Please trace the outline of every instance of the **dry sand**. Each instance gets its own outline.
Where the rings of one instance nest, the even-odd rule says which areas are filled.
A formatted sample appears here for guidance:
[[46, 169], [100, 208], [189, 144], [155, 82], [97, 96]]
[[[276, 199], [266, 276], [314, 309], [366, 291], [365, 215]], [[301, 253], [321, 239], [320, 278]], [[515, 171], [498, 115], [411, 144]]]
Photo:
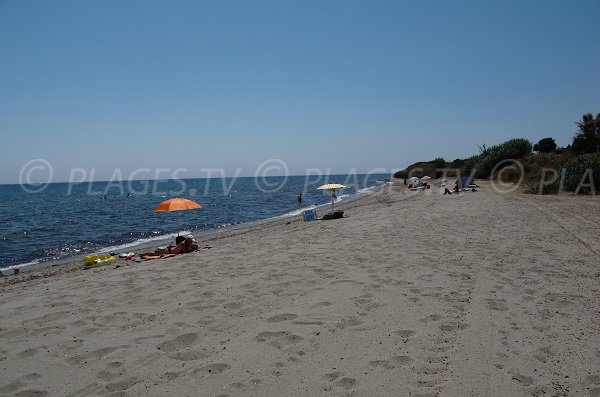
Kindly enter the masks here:
[[478, 191], [442, 197], [437, 190], [408, 195], [404, 189], [380, 192], [347, 208], [345, 220], [278, 222], [213, 241], [214, 249], [174, 258], [92, 270], [67, 272], [12, 285], [4, 278], [0, 293], [0, 395], [87, 396], [91, 395], [212, 396], [354, 395], [361, 396], [600, 396], [600, 271], [599, 262], [600, 202], [597, 197], [557, 197], [496, 193], [488, 186]]

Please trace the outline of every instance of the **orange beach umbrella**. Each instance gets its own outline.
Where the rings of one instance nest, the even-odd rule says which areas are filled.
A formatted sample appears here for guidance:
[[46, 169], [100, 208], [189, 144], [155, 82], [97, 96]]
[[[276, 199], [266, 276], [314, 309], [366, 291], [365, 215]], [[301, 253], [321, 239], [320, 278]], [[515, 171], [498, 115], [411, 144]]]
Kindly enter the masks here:
[[201, 205], [191, 200], [182, 198], [174, 198], [172, 199], [166, 200], [157, 205], [154, 209], [155, 212], [167, 212], [174, 211], [187, 210], [199, 208], [203, 208]]
[[[182, 198], [174, 198], [172, 199], [166, 200], [157, 205], [154, 209], [155, 212], [167, 212], [176, 211], [189, 210], [199, 208], [203, 208], [201, 205], [191, 200]], [[179, 223], [179, 215], [178, 217], [178, 225]]]

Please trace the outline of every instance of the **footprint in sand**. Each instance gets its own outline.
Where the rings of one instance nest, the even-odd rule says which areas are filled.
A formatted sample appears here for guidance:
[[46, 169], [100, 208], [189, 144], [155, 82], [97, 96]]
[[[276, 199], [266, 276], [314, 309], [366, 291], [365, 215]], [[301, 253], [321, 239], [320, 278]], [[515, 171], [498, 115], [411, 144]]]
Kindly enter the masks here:
[[190, 348], [200, 340], [200, 335], [196, 333], [187, 333], [178, 336], [170, 340], [164, 342], [157, 345], [157, 349], [165, 352], [170, 353], [179, 350]]
[[438, 321], [442, 319], [444, 317], [438, 314], [432, 314], [421, 319], [420, 321], [425, 323]]
[[442, 365], [425, 365], [419, 367], [415, 369], [418, 374], [423, 375], [437, 375], [446, 372], [447, 370], [446, 366]]
[[501, 311], [507, 311], [508, 309], [507, 305], [506, 304], [506, 299], [485, 299], [485, 301], [490, 309], [492, 310]]
[[116, 382], [110, 383], [106, 385], [106, 389], [111, 392], [119, 392], [124, 391], [132, 387], [137, 384], [142, 382], [142, 380], [138, 378], [134, 377], [129, 377], [122, 380]]
[[351, 279], [338, 279], [340, 280], [335, 280], [330, 283], [333, 284], [342, 284], [346, 283], [351, 284], [361, 284], [361, 283], [355, 280]]
[[344, 329], [348, 327], [354, 327], [360, 325], [364, 323], [364, 321], [356, 319], [357, 318], [352, 317], [348, 317], [339, 321], [336, 325], [336, 327], [340, 329]]
[[267, 331], [259, 333], [256, 337], [256, 341], [263, 342], [268, 340], [286, 335], [289, 335], [290, 333], [286, 331]]
[[355, 378], [345, 377], [343, 372], [336, 371], [336, 372], [327, 373], [322, 376], [329, 382], [334, 382], [334, 385], [346, 389], [350, 389], [354, 387], [358, 382]]
[[239, 302], [228, 302], [230, 303], [226, 303], [223, 307], [226, 309], [231, 310], [238, 309], [243, 306], [243, 303]]
[[182, 351], [175, 351], [168, 354], [168, 357], [172, 359], [185, 362], [190, 361], [198, 360], [207, 358], [211, 355], [205, 351], [195, 350], [189, 350], [187, 349]]
[[537, 350], [537, 352], [533, 354], [533, 357], [537, 359], [539, 361], [543, 363], [545, 363], [551, 358], [555, 355], [552, 351], [551, 346], [546, 346]]
[[447, 323], [441, 324], [439, 328], [443, 331], [459, 331], [465, 329], [469, 327], [469, 324], [465, 323], [451, 322], [452, 323]]
[[336, 387], [337, 386], [346, 389], [350, 389], [354, 387], [355, 387], [358, 382], [355, 378], [344, 377], [335, 382]]
[[411, 357], [403, 355], [399, 356], [394, 356], [387, 360], [374, 360], [369, 362], [370, 365], [374, 367], [381, 367], [385, 369], [391, 369], [409, 364], [414, 360]]
[[170, 382], [179, 378], [184, 375], [184, 371], [175, 372], [177, 371], [167, 371], [160, 376], [159, 381], [162, 382]]
[[48, 392], [44, 390], [30, 389], [26, 389], [28, 390], [23, 390], [15, 394], [14, 393], [14, 397], [44, 397], [49, 396]]
[[429, 363], [436, 364], [443, 363], [446, 361], [447, 357], [443, 355], [430, 355], [426, 357], [426, 361]]
[[110, 354], [114, 352], [123, 348], [124, 347], [120, 347], [117, 346], [113, 347], [109, 347], [98, 349], [94, 351], [81, 355], [77, 355], [67, 358], [67, 362], [73, 365], [80, 365], [92, 360], [99, 360], [104, 358]]
[[97, 378], [101, 379], [107, 382], [109, 382], [123, 375], [127, 371], [123, 368], [123, 364], [120, 362], [111, 362], [101, 371], [96, 374]]
[[327, 380], [331, 382], [341, 377], [344, 374], [341, 372], [334, 372], [330, 373], [327, 373], [322, 376]]
[[22, 379], [31, 381], [33, 380], [37, 380], [41, 378], [42, 376], [38, 373], [34, 372], [34, 373], [27, 374], [23, 376], [22, 375]]
[[270, 341], [268, 343], [275, 347], [279, 349], [283, 349], [291, 345], [297, 344], [303, 340], [303, 337], [291, 333], [287, 331], [266, 331], [258, 334], [255, 339], [260, 342]]
[[409, 338], [415, 335], [415, 331], [411, 330], [398, 330], [393, 332], [395, 336], [396, 335], [405, 338]]
[[439, 384], [443, 382], [443, 379], [438, 377], [433, 377], [435, 378], [427, 379], [421, 379], [417, 381], [417, 385], [420, 387], [427, 388], [433, 388], [439, 385]]
[[513, 374], [512, 379], [517, 381], [525, 386], [530, 386], [534, 384], [533, 378], [531, 377], [519, 374]]
[[271, 323], [275, 323], [283, 321], [292, 320], [298, 318], [298, 314], [288, 313], [281, 313], [283, 314], [278, 314], [273, 316], [266, 319], [267, 322]]
[[312, 325], [319, 326], [324, 324], [324, 322], [320, 321], [294, 321], [291, 323], [298, 325]]
[[23, 357], [30, 357], [34, 356], [37, 353], [38, 349], [36, 348], [29, 348], [25, 350], [18, 353], [18, 356]]
[[311, 309], [317, 308], [320, 307], [327, 307], [332, 305], [334, 304], [328, 301], [322, 301], [324, 302], [320, 302], [312, 306], [311, 305]]
[[246, 387], [246, 385], [242, 382], [235, 382], [228, 385], [233, 389], [240, 390]]
[[288, 346], [296, 344], [302, 341], [304, 339], [303, 338], [297, 335], [290, 334], [290, 335], [283, 336], [273, 340], [269, 342], [271, 345], [279, 349], [283, 349], [287, 347]]
[[230, 368], [230, 365], [222, 363], [213, 363], [215, 364], [210, 364], [196, 369], [191, 372], [192, 375], [204, 376], [209, 375], [214, 375], [222, 373]]

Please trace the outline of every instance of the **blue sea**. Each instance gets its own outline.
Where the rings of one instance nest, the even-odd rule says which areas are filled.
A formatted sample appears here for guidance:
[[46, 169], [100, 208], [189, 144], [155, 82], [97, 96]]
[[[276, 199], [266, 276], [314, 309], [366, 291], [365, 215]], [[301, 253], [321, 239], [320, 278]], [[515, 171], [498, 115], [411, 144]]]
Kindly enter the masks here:
[[[38, 267], [75, 259], [94, 252], [129, 252], [141, 246], [162, 245], [179, 233], [201, 236], [235, 227], [245, 226], [273, 218], [301, 216], [302, 211], [311, 208], [326, 210], [331, 200], [329, 194], [315, 189], [323, 183], [341, 183], [349, 187], [338, 193], [337, 202], [344, 202], [376, 190], [389, 175], [329, 175], [326, 180], [312, 181], [310, 177], [300, 176], [256, 178], [252, 177], [147, 181], [123, 181], [71, 183], [55, 183], [45, 186], [0, 185], [0, 269]], [[202, 209], [155, 213], [152, 209], [161, 202], [174, 197], [188, 198], [202, 205]], [[296, 197], [303, 192], [303, 203], [299, 204]]]

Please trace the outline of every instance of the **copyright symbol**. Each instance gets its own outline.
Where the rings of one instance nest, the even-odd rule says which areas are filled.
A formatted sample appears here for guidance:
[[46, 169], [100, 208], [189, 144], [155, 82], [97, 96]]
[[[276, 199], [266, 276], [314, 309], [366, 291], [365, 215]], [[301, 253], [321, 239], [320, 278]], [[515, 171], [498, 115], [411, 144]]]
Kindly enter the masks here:
[[[53, 169], [51, 165], [47, 160], [41, 159], [34, 159], [27, 162], [21, 169], [19, 175], [19, 182], [22, 189], [28, 193], [37, 193], [43, 191], [51, 181], [53, 177]], [[31, 177], [37, 174], [38, 178]], [[35, 182], [35, 180], [36, 180], [45, 182]]]
[[[509, 159], [501, 161], [497, 164], [492, 171], [491, 176], [491, 184], [493, 189], [500, 193], [508, 193], [512, 192], [518, 188], [521, 184], [524, 178], [524, 168], [522, 164], [518, 161], [513, 159]], [[502, 182], [502, 175], [506, 172], [515, 172], [517, 169], [519, 173], [519, 179], [517, 183], [508, 183]]]
[[[268, 193], [276, 192], [282, 188], [287, 181], [289, 174], [289, 170], [286, 163], [282, 160], [278, 159], [270, 159], [260, 164], [257, 169], [255, 175], [255, 185], [261, 192]], [[273, 177], [278, 176], [286, 176], [282, 181], [274, 182], [268, 180], [269, 174]]]

